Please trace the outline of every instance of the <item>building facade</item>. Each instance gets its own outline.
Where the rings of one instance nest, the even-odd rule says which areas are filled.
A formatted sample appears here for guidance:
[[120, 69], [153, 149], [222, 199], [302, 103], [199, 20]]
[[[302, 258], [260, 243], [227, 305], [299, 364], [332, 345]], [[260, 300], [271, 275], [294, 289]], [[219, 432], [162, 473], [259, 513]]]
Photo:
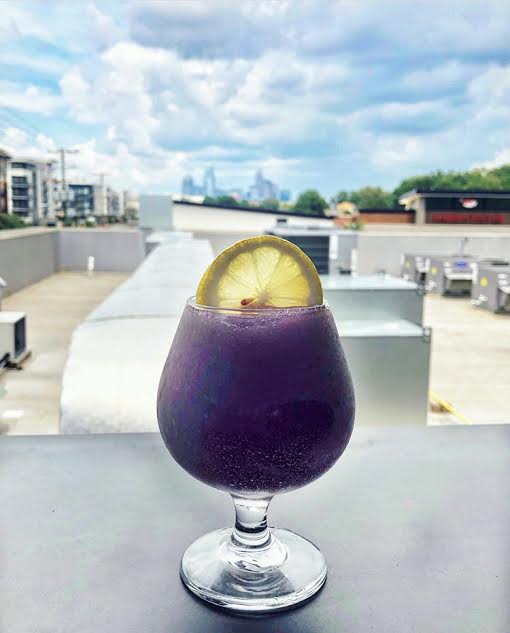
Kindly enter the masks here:
[[69, 217], [84, 218], [101, 214], [101, 198], [98, 185], [93, 184], [88, 184], [72, 183], [67, 185], [67, 214]]
[[279, 200], [279, 190], [277, 185], [269, 179], [264, 178], [261, 170], [257, 170], [255, 177], [255, 181], [248, 191], [248, 200], [254, 202], [260, 203], [264, 200], [270, 199]]
[[9, 209], [10, 189], [10, 182], [8, 173], [9, 169], [9, 165], [10, 155], [0, 149], [0, 213], [8, 213]]
[[8, 201], [8, 211], [17, 215], [22, 218], [28, 223], [37, 224], [44, 223], [55, 218], [55, 210], [52, 181], [52, 163], [27, 159], [12, 158], [9, 170], [10, 192], [10, 197]]
[[124, 190], [122, 198], [123, 198], [123, 214], [128, 220], [132, 220], [138, 216], [139, 206], [139, 201], [138, 194], [132, 191]]
[[216, 196], [218, 192], [217, 191], [215, 174], [213, 166], [205, 169], [203, 182], [202, 193], [205, 196]]
[[510, 190], [499, 191], [495, 190], [471, 190], [467, 191], [445, 190], [430, 190], [418, 188], [410, 191], [400, 197], [399, 202], [407, 211], [414, 210], [416, 224], [471, 224], [494, 225], [510, 225]]
[[106, 191], [106, 211], [108, 216], [116, 218], [120, 218], [123, 214], [121, 204], [120, 196], [118, 192], [114, 190], [107, 186]]

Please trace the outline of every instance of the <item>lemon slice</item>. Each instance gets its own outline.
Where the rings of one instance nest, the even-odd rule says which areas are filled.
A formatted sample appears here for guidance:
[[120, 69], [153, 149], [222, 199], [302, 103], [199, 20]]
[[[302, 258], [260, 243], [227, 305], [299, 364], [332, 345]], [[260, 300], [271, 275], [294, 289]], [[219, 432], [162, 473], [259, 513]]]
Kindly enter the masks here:
[[198, 287], [196, 297], [197, 304], [214, 307], [227, 308], [270, 308], [301, 307], [323, 304], [323, 295], [321, 282], [314, 264], [304, 252], [289, 241], [273, 236], [260, 236], [239, 241], [219, 254], [203, 275]]

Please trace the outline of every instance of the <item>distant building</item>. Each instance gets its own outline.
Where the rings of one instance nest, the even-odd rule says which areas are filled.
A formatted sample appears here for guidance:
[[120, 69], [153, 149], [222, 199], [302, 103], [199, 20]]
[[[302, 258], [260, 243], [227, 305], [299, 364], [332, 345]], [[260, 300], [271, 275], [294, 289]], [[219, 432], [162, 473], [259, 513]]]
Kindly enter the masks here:
[[193, 195], [194, 183], [194, 181], [191, 175], [187, 175], [183, 178], [181, 186], [181, 192], [183, 196], [192, 195]]
[[122, 213], [120, 197], [119, 193], [108, 187], [107, 186], [106, 193], [106, 211], [108, 216], [119, 218], [121, 217]]
[[51, 171], [53, 167], [51, 163], [29, 159], [13, 158], [10, 164], [10, 196], [9, 211], [21, 217], [28, 223], [38, 224], [54, 218], [55, 212]]
[[291, 193], [288, 189], [280, 192], [277, 185], [269, 179], [264, 178], [261, 169], [256, 172], [254, 184], [245, 192], [241, 189], [233, 187], [225, 188], [218, 187], [216, 180], [214, 168], [210, 167], [204, 171], [203, 184], [201, 185], [196, 184], [192, 176], [188, 174], [182, 179], [181, 191], [182, 197], [189, 200], [193, 199], [197, 200], [197, 196], [212, 197], [217, 197], [223, 195], [227, 195], [232, 197], [239, 201], [245, 199], [257, 205], [263, 201], [269, 199], [279, 200], [283, 202], [289, 202], [291, 198]]
[[203, 182], [202, 193], [205, 196], [216, 196], [217, 192], [215, 176], [214, 167], [210, 167], [205, 170]]
[[138, 216], [139, 208], [139, 199], [138, 194], [130, 191], [125, 190], [123, 193], [123, 214], [126, 218], [130, 219], [134, 219]]
[[270, 180], [264, 178], [261, 170], [257, 170], [255, 177], [255, 181], [248, 191], [248, 200], [259, 203], [267, 199], [279, 199], [279, 191], [277, 185]]
[[399, 198], [399, 202], [406, 211], [413, 211], [415, 215], [415, 224], [510, 224], [510, 190], [476, 190], [462, 191], [450, 189], [439, 189], [433, 190], [418, 188], [405, 193]]
[[183, 196], [191, 196], [195, 194], [197, 187], [192, 176], [187, 174], [182, 181], [181, 192]]
[[10, 188], [10, 182], [8, 176], [8, 172], [10, 155], [0, 149], [0, 213], [8, 213], [9, 208]]
[[82, 218], [95, 215], [104, 215], [103, 204], [101, 192], [101, 187], [95, 184], [84, 184], [72, 183], [67, 185], [68, 190], [67, 213], [68, 216]]
[[283, 202], [290, 202], [292, 195], [291, 191], [287, 189], [285, 189], [280, 191], [279, 201]]

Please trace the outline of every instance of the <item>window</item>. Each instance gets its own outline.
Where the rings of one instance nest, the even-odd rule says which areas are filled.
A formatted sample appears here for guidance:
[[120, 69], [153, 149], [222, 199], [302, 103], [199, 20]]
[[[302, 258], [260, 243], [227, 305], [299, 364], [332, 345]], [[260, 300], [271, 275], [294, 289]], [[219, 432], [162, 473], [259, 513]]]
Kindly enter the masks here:
[[13, 176], [12, 179], [12, 184], [14, 185], [18, 185], [23, 184], [28, 185], [28, 182], [26, 177], [24, 176]]
[[27, 196], [27, 189], [25, 188], [13, 187], [12, 191], [12, 195], [13, 197], [20, 196], [24, 197]]
[[28, 209], [29, 202], [28, 199], [18, 199], [13, 201], [13, 208], [14, 210], [19, 209]]

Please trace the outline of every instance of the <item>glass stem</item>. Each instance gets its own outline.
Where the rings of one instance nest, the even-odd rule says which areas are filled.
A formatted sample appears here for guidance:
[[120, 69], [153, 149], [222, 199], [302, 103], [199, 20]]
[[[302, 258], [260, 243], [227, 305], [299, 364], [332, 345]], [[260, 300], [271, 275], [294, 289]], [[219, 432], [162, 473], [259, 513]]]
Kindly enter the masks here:
[[267, 525], [267, 512], [271, 497], [260, 499], [254, 499], [244, 498], [232, 495], [235, 508], [236, 519], [232, 536], [232, 540], [235, 545], [246, 548], [259, 548], [263, 547], [269, 543], [271, 539], [271, 535]]

